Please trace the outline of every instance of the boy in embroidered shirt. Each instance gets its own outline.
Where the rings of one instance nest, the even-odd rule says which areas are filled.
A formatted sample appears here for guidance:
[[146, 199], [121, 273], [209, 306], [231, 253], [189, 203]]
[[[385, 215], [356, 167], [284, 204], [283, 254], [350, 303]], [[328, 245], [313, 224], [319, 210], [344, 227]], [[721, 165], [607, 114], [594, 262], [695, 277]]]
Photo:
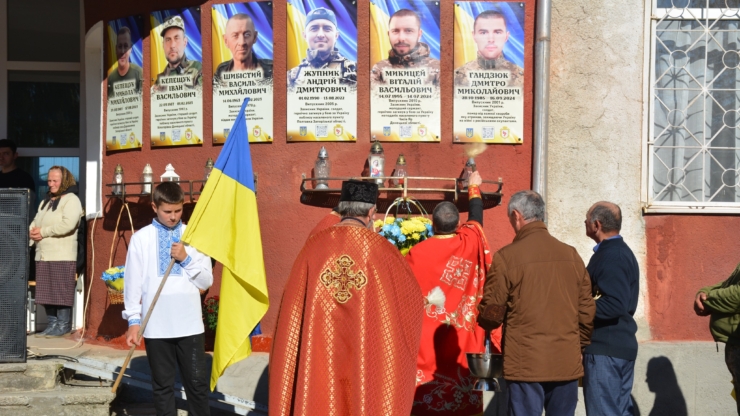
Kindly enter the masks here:
[[125, 338], [129, 346], [140, 343], [137, 337], [143, 317], [145, 317], [171, 259], [175, 258], [175, 263], [159, 297], [143, 334], [147, 356], [152, 373], [152, 384], [155, 408], [158, 415], [177, 415], [174, 394], [176, 364], [179, 369], [186, 394], [190, 416], [210, 415], [208, 400], [209, 370], [206, 363], [204, 347], [204, 331], [199, 290], [209, 289], [213, 281], [210, 258], [191, 247], [179, 242], [186, 228], [180, 220], [183, 210], [184, 194], [179, 184], [167, 181], [155, 187], [152, 197], [152, 207], [158, 217], [152, 223], [132, 235], [127, 255], [124, 278], [124, 306], [123, 317], [130, 324]]

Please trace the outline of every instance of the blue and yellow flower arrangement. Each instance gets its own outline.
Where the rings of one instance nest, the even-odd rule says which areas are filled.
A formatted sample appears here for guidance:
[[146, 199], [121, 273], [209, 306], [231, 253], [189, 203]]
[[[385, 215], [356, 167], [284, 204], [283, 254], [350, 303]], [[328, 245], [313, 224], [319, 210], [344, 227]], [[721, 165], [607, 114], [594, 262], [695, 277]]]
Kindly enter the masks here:
[[122, 292], [124, 285], [124, 274], [125, 266], [115, 266], [117, 267], [112, 267], [104, 271], [102, 275], [102, 279], [109, 288], [118, 292]]
[[407, 255], [411, 248], [415, 245], [433, 236], [432, 223], [429, 219], [421, 216], [404, 218], [396, 218], [389, 216], [382, 220], [375, 220], [374, 225], [380, 234], [399, 249], [402, 255]]

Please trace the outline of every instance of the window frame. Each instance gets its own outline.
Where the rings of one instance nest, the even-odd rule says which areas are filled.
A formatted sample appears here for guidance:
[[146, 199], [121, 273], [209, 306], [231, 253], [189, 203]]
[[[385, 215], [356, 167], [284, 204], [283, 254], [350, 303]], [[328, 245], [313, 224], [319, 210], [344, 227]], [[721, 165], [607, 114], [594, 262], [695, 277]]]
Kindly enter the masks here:
[[[644, 57], [645, 61], [643, 81], [643, 121], [642, 125], [643, 135], [642, 169], [641, 204], [644, 213], [667, 214], [740, 214], [740, 202], [711, 202], [699, 201], [692, 203], [685, 201], [657, 201], [653, 199], [654, 190], [653, 185], [654, 162], [652, 162], [655, 130], [654, 122], [655, 102], [655, 69], [656, 65], [655, 61], [657, 44], [657, 23], [667, 18], [679, 19], [675, 14], [671, 14], [672, 9], [658, 8], [657, 4], [659, 0], [652, 0], [649, 7], [645, 7], [645, 27], [649, 29], [644, 38]], [[706, 18], [715, 19], [723, 15], [721, 9], [686, 8], [690, 15]]]
[[[49, 71], [78, 72], [80, 76], [80, 109], [79, 132], [79, 143], [77, 147], [69, 148], [35, 147], [23, 147], [19, 142], [18, 152], [20, 157], [77, 157], [79, 161], [79, 187], [81, 191], [79, 196], [88, 212], [92, 207], [86, 204], [88, 175], [87, 162], [89, 151], [86, 138], [85, 87], [85, 37], [80, 35], [79, 45], [81, 51], [80, 62], [40, 62], [12, 61], [8, 60], [8, 0], [0, 0], [0, 87], [0, 137], [7, 137], [8, 129], [8, 71], [37, 71], [44, 72]], [[80, 20], [80, 34], [84, 34], [84, 0], [79, 0]], [[99, 209], [102, 201], [91, 201], [96, 213]], [[99, 162], [102, 157], [98, 155], [90, 155]], [[88, 217], [93, 213], [88, 213]]]

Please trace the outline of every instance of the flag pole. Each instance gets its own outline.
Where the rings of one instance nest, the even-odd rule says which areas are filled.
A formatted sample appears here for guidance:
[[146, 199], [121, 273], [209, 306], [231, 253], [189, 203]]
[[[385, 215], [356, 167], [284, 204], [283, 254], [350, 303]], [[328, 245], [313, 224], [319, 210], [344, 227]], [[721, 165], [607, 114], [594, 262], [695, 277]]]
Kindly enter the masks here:
[[137, 342], [140, 341], [156, 303], [173, 267], [175, 263], [175, 258], [171, 258], [171, 260], [155, 295], [144, 319], [136, 336], [136, 342], [133, 343], [123, 364], [116, 380], [111, 390], [112, 393], [115, 393], [122, 379], [128, 365], [137, 346]]

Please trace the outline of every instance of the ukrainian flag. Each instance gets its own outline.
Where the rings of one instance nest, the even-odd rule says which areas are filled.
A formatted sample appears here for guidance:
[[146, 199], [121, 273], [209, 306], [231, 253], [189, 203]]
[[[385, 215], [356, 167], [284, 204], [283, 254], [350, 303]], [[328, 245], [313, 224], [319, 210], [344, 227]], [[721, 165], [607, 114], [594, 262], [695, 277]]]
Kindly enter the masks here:
[[249, 101], [248, 97], [244, 102], [189, 222], [182, 240], [223, 264], [218, 322], [210, 385], [212, 390], [227, 367], [251, 355], [250, 334], [267, 311], [269, 304], [254, 181], [245, 115], [245, 109]]

